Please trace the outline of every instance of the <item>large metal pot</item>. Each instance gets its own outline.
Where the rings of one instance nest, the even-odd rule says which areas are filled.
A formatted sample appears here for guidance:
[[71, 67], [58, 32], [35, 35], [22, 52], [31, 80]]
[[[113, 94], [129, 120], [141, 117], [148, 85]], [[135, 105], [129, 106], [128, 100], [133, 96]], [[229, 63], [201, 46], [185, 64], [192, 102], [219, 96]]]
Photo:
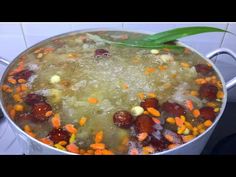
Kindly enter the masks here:
[[[228, 49], [222, 48], [215, 50], [207, 55], [205, 57], [197, 51], [183, 43], [178, 43], [188, 48], [194, 52], [198, 54], [208, 62], [212, 64], [213, 67], [216, 71], [219, 76], [221, 81], [223, 84], [223, 90], [225, 94], [221, 110], [214, 122], [212, 126], [203, 133], [191, 141], [180, 146], [174, 149], [169, 150], [154, 154], [157, 155], [175, 155], [200, 154], [206, 144], [221, 116], [225, 108], [227, 101], [227, 91], [236, 85], [236, 77], [235, 77], [226, 83], [223, 78], [222, 75], [211, 60], [215, 56], [221, 54], [227, 54], [231, 56], [236, 60], [236, 54], [232, 51]], [[2, 98], [2, 94], [0, 91], [0, 105], [5, 116], [9, 122], [13, 131], [16, 135], [19, 142], [22, 147], [25, 154], [62, 154], [60, 155], [67, 154], [71, 154], [73, 153], [66, 152], [49, 146], [33, 138], [28, 135], [15, 124], [11, 119], [6, 111], [3, 106]], [[29, 50], [36, 48], [43, 43], [52, 40], [65, 36], [79, 33], [104, 30], [109, 31], [121, 31], [123, 30], [107, 29], [93, 29], [91, 30], [87, 30], [71, 32], [56, 36], [50, 38], [38, 43], [35, 45], [27, 49], [14, 59], [11, 63], [4, 59], [0, 57], [0, 62], [7, 67], [0, 82], [1, 86], [8, 71], [11, 67], [17, 60], [20, 56], [25, 54]], [[128, 32], [141, 32], [139, 31], [125, 31]]]

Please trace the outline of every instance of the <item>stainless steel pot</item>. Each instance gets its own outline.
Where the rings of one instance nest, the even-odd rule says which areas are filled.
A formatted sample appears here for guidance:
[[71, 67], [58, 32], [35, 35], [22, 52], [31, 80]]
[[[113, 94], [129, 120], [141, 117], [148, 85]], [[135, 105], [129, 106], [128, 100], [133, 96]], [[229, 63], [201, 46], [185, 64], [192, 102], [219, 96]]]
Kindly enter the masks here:
[[[216, 71], [219, 76], [221, 81], [223, 84], [223, 90], [225, 94], [221, 110], [214, 122], [212, 126], [203, 133], [191, 141], [180, 146], [174, 149], [169, 150], [158, 153], [155, 153], [155, 155], [185, 155], [189, 154], [196, 155], [201, 153], [218, 122], [225, 108], [227, 101], [227, 91], [236, 85], [236, 77], [235, 77], [226, 83], [223, 78], [222, 75], [211, 60], [214, 56], [222, 54], [226, 54], [232, 56], [236, 61], [236, 54], [232, 51], [228, 49], [224, 48], [217, 49], [209, 53], [208, 55], [204, 56], [194, 49], [190, 47], [185, 44], [179, 42], [179, 44], [184, 46], [197, 53], [208, 62], [212, 64], [213, 67]], [[15, 124], [11, 119], [6, 111], [3, 106], [2, 98], [2, 94], [0, 91], [0, 105], [5, 116], [10, 124], [12, 129], [16, 135], [19, 142], [22, 147], [25, 154], [62, 154], [60, 155], [67, 154], [71, 154], [73, 153], [63, 151], [52, 147], [45, 144], [33, 138], [28, 135]], [[2, 86], [3, 81], [6, 76], [7, 72], [20, 56], [24, 55], [29, 50], [37, 48], [40, 45], [45, 42], [69, 35], [73, 35], [79, 33], [104, 30], [109, 31], [121, 31], [123, 30], [109, 29], [93, 29], [91, 30], [87, 30], [71, 32], [56, 36], [45, 40], [36, 44], [23, 52], [12, 61], [11, 63], [5, 59], [0, 57], [0, 62], [7, 67], [4, 73], [0, 83]], [[149, 33], [137, 31], [125, 31], [128, 32], [135, 32], [144, 33], [148, 34]]]

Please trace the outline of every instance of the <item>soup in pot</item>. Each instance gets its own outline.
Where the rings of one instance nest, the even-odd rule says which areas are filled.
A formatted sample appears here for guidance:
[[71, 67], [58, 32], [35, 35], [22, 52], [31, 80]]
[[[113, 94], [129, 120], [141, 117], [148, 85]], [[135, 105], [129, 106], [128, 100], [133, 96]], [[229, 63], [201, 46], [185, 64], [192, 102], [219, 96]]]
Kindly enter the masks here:
[[220, 111], [224, 95], [221, 82], [213, 67], [199, 55], [186, 48], [183, 52], [177, 52], [166, 48], [161, 50], [136, 48], [107, 44], [90, 38], [91, 34], [115, 41], [139, 38], [144, 34], [114, 31], [95, 31], [97, 32], [79, 33], [57, 37], [52, 40], [48, 40], [32, 48], [18, 58], [17, 62], [10, 69], [2, 86], [4, 105], [11, 119], [28, 134], [39, 141], [58, 149], [84, 155], [136, 154], [151, 154], [175, 148], [190, 141], [204, 132], [211, 126]]

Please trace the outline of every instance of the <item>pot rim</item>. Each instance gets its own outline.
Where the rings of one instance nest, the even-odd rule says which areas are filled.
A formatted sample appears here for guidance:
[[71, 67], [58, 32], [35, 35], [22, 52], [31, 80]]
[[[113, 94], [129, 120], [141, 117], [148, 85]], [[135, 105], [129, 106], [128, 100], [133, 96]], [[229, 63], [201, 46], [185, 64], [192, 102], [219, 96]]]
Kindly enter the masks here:
[[[219, 70], [212, 61], [202, 54], [195, 49], [182, 42], [177, 41], [177, 43], [189, 49], [197, 54], [211, 64], [214, 69], [218, 75], [222, 83], [223, 87], [224, 97], [222, 101], [223, 102], [220, 109], [220, 113], [218, 115], [215, 119], [213, 123], [210, 127], [206, 129], [206, 131], [194, 138], [190, 141], [179, 146], [175, 148], [151, 154], [149, 155], [162, 155], [170, 153], [187, 146], [193, 142], [198, 140], [199, 139], [203, 138], [203, 136], [212, 130], [213, 130], [216, 125], [221, 117], [223, 113], [226, 106], [227, 100], [227, 91], [225, 81], [222, 75]], [[105, 31], [116, 31], [146, 34], [152, 34], [153, 32], [142, 30], [128, 30], [117, 28], [87, 28], [89, 29], [77, 30], [68, 32], [57, 35], [55, 35], [46, 39], [40, 41], [30, 47], [26, 49], [14, 58], [7, 67], [3, 74], [1, 79], [0, 81], [0, 85], [2, 85], [7, 73], [11, 67], [16, 61], [19, 57], [23, 55], [29, 51], [34, 49], [41, 45], [42, 44], [56, 39], [59, 38], [67, 36], [72, 36], [76, 34], [84, 33], [88, 32]], [[76, 154], [70, 152], [61, 150], [48, 145], [43, 143], [35, 138], [34, 138], [30, 136], [26, 133], [9, 117], [7, 112], [3, 106], [2, 91], [0, 91], [0, 107], [2, 110], [5, 116], [10, 123], [15, 128], [21, 133], [32, 141], [50, 149], [56, 151], [60, 152], [63, 154], [75, 155]]]

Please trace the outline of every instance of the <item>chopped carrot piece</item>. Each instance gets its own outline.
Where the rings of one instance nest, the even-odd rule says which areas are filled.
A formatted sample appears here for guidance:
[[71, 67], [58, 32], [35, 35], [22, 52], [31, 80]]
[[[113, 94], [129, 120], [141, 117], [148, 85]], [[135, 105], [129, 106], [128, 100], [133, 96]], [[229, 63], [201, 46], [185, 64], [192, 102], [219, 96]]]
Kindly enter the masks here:
[[105, 149], [102, 150], [102, 155], [113, 155], [114, 153], [112, 151]]
[[152, 73], [156, 71], [156, 68], [148, 67], [145, 69], [145, 73], [146, 75]]
[[216, 108], [215, 107], [214, 112], [219, 112], [220, 110], [220, 108]]
[[175, 122], [178, 127], [179, 127], [183, 126], [184, 122], [183, 120], [178, 117], [175, 117]]
[[143, 133], [139, 133], [137, 136], [138, 140], [141, 141], [145, 140], [148, 136], [149, 135], [145, 132]]
[[188, 129], [193, 130], [193, 128], [192, 124], [186, 121], [185, 120], [184, 124]]
[[26, 84], [21, 84], [20, 88], [21, 86], [21, 91], [26, 91], [28, 88]]
[[148, 115], [150, 113], [147, 111], [145, 111], [142, 113]]
[[193, 112], [192, 112], [194, 117], [197, 118], [200, 116], [200, 111], [198, 109], [194, 109]]
[[36, 137], [36, 134], [32, 132], [26, 132], [28, 135], [34, 138]]
[[140, 98], [139, 99], [143, 100], [145, 96], [144, 93], [139, 93], [136, 95]]
[[21, 84], [28, 82], [24, 79], [18, 79], [17, 82]]
[[13, 91], [13, 89], [9, 86], [5, 84], [3, 85], [2, 86], [2, 90], [8, 93], [12, 93]]
[[152, 98], [156, 98], [158, 96], [154, 93], [148, 93], [147, 96]]
[[131, 155], [138, 155], [139, 153], [137, 149], [136, 148], [132, 148], [129, 153]]
[[185, 68], [189, 68], [190, 66], [188, 63], [184, 62], [180, 63], [181, 66]]
[[206, 131], [204, 130], [206, 129], [199, 129], [199, 133], [201, 134]]
[[193, 103], [192, 100], [186, 100], [185, 102], [185, 106], [191, 111], [192, 111], [194, 106], [193, 107]]
[[103, 151], [100, 149], [96, 149], [98, 150], [95, 150], [94, 154], [97, 155], [103, 155]]
[[204, 80], [206, 79], [200, 78], [195, 80], [196, 84], [200, 85], [203, 84], [204, 84], [208, 81]]
[[79, 150], [78, 146], [73, 143], [66, 146], [67, 151], [74, 153], [79, 154]]
[[83, 155], [86, 151], [84, 149], [80, 149], [79, 152], [79, 154]]
[[173, 149], [179, 146], [179, 144], [170, 144], [169, 146], [168, 144], [168, 149]]
[[18, 64], [17, 68], [16, 68], [9, 73], [9, 75], [13, 75], [23, 70], [24, 68], [24, 62], [22, 59]]
[[199, 124], [197, 127], [198, 130], [203, 129], [204, 129], [204, 124]]
[[65, 127], [66, 130], [72, 134], [76, 134], [77, 133], [77, 129], [75, 128], [73, 124], [66, 124]]
[[87, 149], [87, 153], [90, 155], [93, 155], [94, 154], [94, 150], [89, 149], [88, 151]]
[[190, 141], [195, 137], [192, 135], [185, 135], [187, 136], [182, 136], [183, 142], [185, 142], [185, 143]]
[[183, 134], [186, 128], [186, 126], [184, 125], [180, 127], [178, 127], [177, 133], [179, 134]]
[[11, 109], [9, 113], [10, 116], [13, 120], [15, 117], [16, 113], [15, 109]]
[[21, 112], [21, 110], [22, 112], [24, 108], [23, 105], [19, 104], [16, 104], [14, 107], [15, 111]]
[[173, 142], [174, 138], [172, 135], [167, 134], [163, 136], [170, 142]]
[[68, 143], [65, 141], [61, 141], [57, 143], [61, 145], [64, 146]]
[[52, 111], [47, 111], [45, 114], [46, 117], [50, 117], [53, 113]]
[[205, 127], [209, 127], [213, 124], [211, 120], [207, 120], [203, 123]]
[[130, 86], [126, 83], [125, 82], [122, 86], [123, 89], [128, 89], [129, 87]]
[[80, 118], [79, 122], [80, 126], [84, 126], [87, 120], [87, 118], [85, 117], [81, 117], [83, 118]]
[[42, 142], [45, 144], [50, 145], [48, 146], [53, 146], [54, 143], [52, 143], [54, 142], [47, 138], [42, 138], [38, 140]]
[[88, 97], [88, 102], [92, 104], [94, 104], [98, 103], [98, 100], [95, 98], [91, 98], [93, 97], [89, 98]]
[[143, 154], [146, 155], [150, 154], [155, 152], [154, 148], [151, 146], [147, 146], [143, 147]]
[[173, 117], [169, 117], [166, 119], [166, 123], [167, 122], [171, 124], [175, 124], [175, 119]]
[[13, 77], [9, 76], [7, 79], [8, 82], [12, 84], [16, 84], [17, 83], [15, 79]]
[[152, 119], [156, 124], [160, 124], [161, 123], [159, 119], [154, 117], [152, 117]]
[[223, 99], [224, 95], [223, 91], [218, 91], [217, 94], [217, 98], [219, 99]]
[[167, 66], [165, 65], [161, 65], [157, 68], [159, 68], [159, 70], [163, 71], [167, 69]]
[[13, 98], [16, 102], [22, 102], [23, 100], [19, 94], [15, 94], [14, 93]]
[[190, 95], [194, 96], [198, 96], [199, 95], [197, 91], [192, 91], [191, 90]]
[[95, 143], [101, 143], [103, 139], [103, 131], [100, 131], [96, 133], [95, 138]]
[[154, 116], [159, 117], [160, 116], [160, 112], [154, 108], [150, 107], [146, 109], [148, 110], [147, 111]]
[[31, 132], [32, 131], [29, 125], [26, 124], [24, 127], [24, 131], [27, 132]]
[[101, 143], [94, 143], [96, 144], [91, 144], [90, 146], [91, 148], [96, 150], [99, 149], [100, 150], [105, 149], [105, 144]]
[[[53, 128], [54, 127], [55, 128], [59, 128], [61, 126], [61, 122], [59, 114], [55, 114], [52, 118], [51, 120]], [[67, 130], [67, 131], [71, 132], [68, 130]], [[68, 128], [68, 127], [67, 126], [67, 128]]]
[[215, 102], [207, 102], [206, 104], [207, 106], [215, 108], [217, 105]]

